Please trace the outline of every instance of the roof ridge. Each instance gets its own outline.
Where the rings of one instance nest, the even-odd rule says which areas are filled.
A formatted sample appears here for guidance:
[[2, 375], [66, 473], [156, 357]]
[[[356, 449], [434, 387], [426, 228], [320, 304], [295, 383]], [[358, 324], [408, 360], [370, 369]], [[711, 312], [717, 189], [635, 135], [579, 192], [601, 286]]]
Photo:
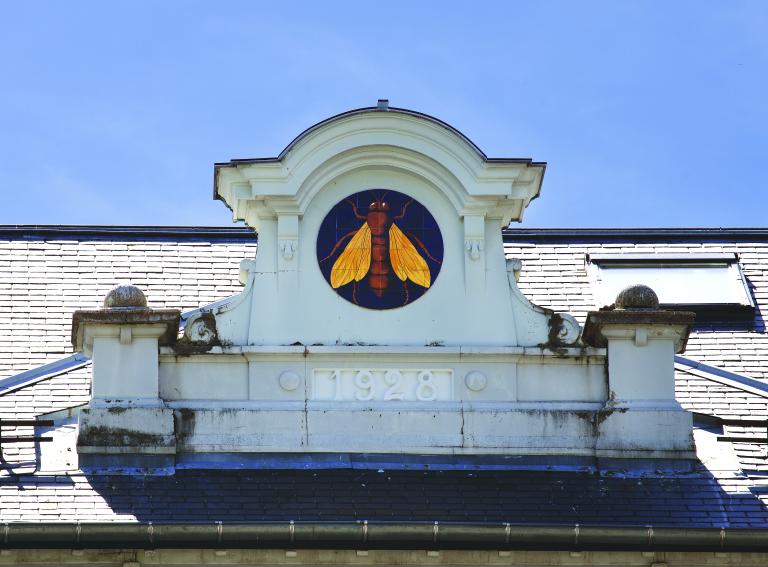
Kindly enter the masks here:
[[[135, 240], [184, 240], [254, 242], [258, 240], [257, 233], [247, 226], [229, 226], [127, 225], [88, 225], [38, 224], [0, 224], [0, 238], [12, 240], [57, 239], [74, 239], [97, 240], [104, 239]], [[665, 242], [669, 239], [723, 242], [768, 242], [768, 227], [671, 227], [583, 228], [528, 228], [508, 227], [501, 230], [505, 243], [531, 242], [536, 243], [564, 242], [621, 241]]]
[[762, 242], [768, 238], [768, 227], [628, 227], [602, 228], [598, 227], [588, 228], [520, 228], [511, 226], [503, 229], [504, 242], [530, 241], [539, 242], [601, 239], [609, 239], [622, 241], [643, 239], [654, 241], [671, 238], [678, 239], [690, 239], [714, 241], [729, 240], [745, 241], [754, 239]]

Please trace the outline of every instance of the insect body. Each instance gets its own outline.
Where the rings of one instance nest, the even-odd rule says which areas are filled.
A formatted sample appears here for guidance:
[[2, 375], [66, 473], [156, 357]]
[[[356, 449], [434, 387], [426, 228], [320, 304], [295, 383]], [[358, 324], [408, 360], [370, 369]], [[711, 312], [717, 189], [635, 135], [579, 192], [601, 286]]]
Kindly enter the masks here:
[[[395, 217], [390, 216], [390, 206], [380, 198], [369, 205], [367, 215], [361, 215], [354, 204], [350, 202], [356, 217], [365, 221], [360, 228], [348, 234], [339, 241], [329, 256], [333, 255], [338, 247], [350, 235], [351, 239], [334, 263], [330, 275], [331, 286], [336, 289], [351, 282], [359, 282], [368, 276], [368, 283], [375, 297], [382, 297], [390, 284], [391, 272], [402, 282], [409, 280], [422, 287], [429, 288], [431, 284], [431, 275], [427, 263], [406, 234], [397, 226], [396, 221], [403, 217], [410, 202], [406, 203], [401, 213]], [[426, 255], [430, 255], [421, 243], [415, 239]]]

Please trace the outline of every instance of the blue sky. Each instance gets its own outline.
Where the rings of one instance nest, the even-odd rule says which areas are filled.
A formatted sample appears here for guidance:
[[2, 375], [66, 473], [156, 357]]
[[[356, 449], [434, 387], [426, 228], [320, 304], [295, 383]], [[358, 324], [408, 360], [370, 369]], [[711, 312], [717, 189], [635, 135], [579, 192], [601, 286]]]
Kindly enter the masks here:
[[232, 158], [274, 156], [302, 129], [331, 115], [388, 97], [393, 105], [429, 113], [457, 127], [492, 157], [526, 157], [549, 162], [541, 197], [529, 207], [523, 227], [706, 226], [768, 226], [768, 1], [745, 1], [449, 2], [73, 2], [4, 2], [0, 9], [0, 158], [1, 224], [114, 224], [229, 225], [232, 217], [222, 203], [212, 200], [212, 163]]

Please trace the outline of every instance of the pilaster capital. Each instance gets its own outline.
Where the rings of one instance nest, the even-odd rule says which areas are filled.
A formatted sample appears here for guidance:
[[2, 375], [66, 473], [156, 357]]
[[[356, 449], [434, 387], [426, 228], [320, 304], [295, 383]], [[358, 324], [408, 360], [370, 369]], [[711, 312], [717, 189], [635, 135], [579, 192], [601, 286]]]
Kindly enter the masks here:
[[610, 310], [589, 312], [586, 321], [582, 338], [587, 345], [603, 348], [612, 340], [634, 340], [638, 346], [644, 346], [648, 340], [672, 340], [675, 344], [675, 351], [679, 353], [684, 351], [696, 313], [684, 311], [652, 310], [631, 310], [616, 309]]
[[72, 322], [71, 343], [76, 351], [90, 351], [95, 336], [118, 338], [123, 345], [130, 345], [135, 337], [157, 337], [159, 345], [170, 345], [177, 339], [180, 320], [180, 311], [173, 309], [154, 310], [146, 307], [146, 299], [139, 289], [131, 285], [125, 285], [114, 288], [106, 297], [103, 309], [93, 310], [77, 310], [73, 315]]

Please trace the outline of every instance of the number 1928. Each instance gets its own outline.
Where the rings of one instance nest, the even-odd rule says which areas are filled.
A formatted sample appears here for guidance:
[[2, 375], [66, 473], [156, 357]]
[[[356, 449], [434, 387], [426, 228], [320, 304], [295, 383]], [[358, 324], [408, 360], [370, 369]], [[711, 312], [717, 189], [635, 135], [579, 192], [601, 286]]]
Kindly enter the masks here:
[[446, 400], [451, 398], [452, 370], [408, 370], [388, 369], [384, 370], [366, 369], [339, 369], [321, 370], [314, 370], [314, 399], [325, 400], [386, 401], [426, 401]]

